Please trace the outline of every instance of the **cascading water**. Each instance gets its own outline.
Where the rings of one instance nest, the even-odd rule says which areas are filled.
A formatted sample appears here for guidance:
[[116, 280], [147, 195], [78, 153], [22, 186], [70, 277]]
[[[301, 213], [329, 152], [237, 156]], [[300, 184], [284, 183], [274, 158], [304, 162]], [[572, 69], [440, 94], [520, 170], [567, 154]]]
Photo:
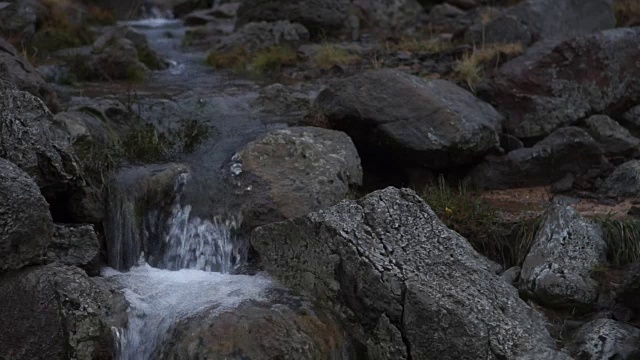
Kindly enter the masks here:
[[[220, 312], [231, 309], [246, 300], [261, 300], [270, 285], [269, 279], [263, 276], [230, 275], [246, 258], [246, 248], [241, 240], [233, 235], [241, 223], [237, 216], [227, 220], [217, 217], [207, 220], [193, 215], [192, 206], [181, 204], [181, 193], [188, 180], [187, 172], [171, 171], [172, 168], [143, 167], [124, 171], [116, 178], [119, 182], [112, 187], [110, 204], [111, 208], [107, 228], [110, 265], [115, 268], [105, 268], [103, 275], [123, 287], [126, 297], [130, 304], [127, 329], [113, 329], [117, 340], [117, 358], [121, 360], [143, 360], [155, 358], [159, 355], [154, 353], [177, 321], [193, 316], [206, 309]], [[161, 179], [166, 172], [175, 176], [170, 195], [171, 200], [167, 210], [162, 199], [152, 199], [141, 189], [154, 194], [158, 193], [148, 189], [149, 183], [156, 184], [147, 178], [154, 174]], [[148, 210], [143, 206], [156, 205]]]

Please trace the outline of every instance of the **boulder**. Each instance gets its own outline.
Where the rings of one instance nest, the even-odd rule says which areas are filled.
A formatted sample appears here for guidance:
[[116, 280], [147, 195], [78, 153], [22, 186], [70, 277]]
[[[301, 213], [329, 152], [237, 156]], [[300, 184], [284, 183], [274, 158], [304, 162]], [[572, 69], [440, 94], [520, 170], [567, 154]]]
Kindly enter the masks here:
[[41, 260], [50, 242], [53, 225], [47, 202], [42, 196], [36, 184], [27, 174], [15, 165], [8, 161], [0, 158], [0, 215], [0, 266], [0, 272], [11, 269], [18, 269], [24, 266]]
[[599, 31], [614, 28], [616, 24], [612, 0], [585, 0], [581, 1], [569, 0], [525, 0], [498, 13], [486, 19], [481, 16], [465, 33], [465, 41], [482, 44], [520, 42], [525, 46], [539, 40], [553, 38], [565, 38]]
[[93, 226], [88, 224], [80, 225], [69, 225], [55, 224], [53, 234], [53, 238], [47, 249], [47, 259], [67, 265], [87, 265], [98, 256], [100, 249], [100, 243]]
[[631, 135], [631, 133], [614, 120], [605, 115], [594, 115], [585, 120], [585, 128], [590, 135], [596, 140], [605, 155], [609, 156], [626, 155], [636, 149], [640, 143], [639, 139]]
[[111, 331], [112, 326], [121, 327], [125, 325], [127, 303], [122, 294], [109, 287], [99, 279], [88, 278], [86, 274], [78, 268], [59, 265], [50, 265], [30, 268], [3, 275], [0, 279], [0, 315], [4, 325], [0, 330], [0, 346], [4, 359], [72, 359], [84, 360], [113, 358], [115, 346]]
[[552, 184], [562, 179], [568, 174], [581, 175], [592, 169], [596, 169], [606, 163], [598, 145], [588, 133], [578, 127], [565, 127], [557, 130], [543, 140], [531, 147], [514, 150], [503, 156], [490, 156], [472, 170], [467, 176], [470, 185], [482, 189], [501, 189], [536, 186]]
[[496, 76], [492, 96], [498, 110], [506, 116], [505, 131], [521, 138], [537, 138], [548, 134], [560, 127], [573, 124], [593, 113], [605, 113], [615, 115], [623, 104], [640, 102], [640, 68], [635, 65], [635, 61], [640, 55], [640, 28], [621, 28], [578, 37], [563, 41], [543, 41], [531, 47], [521, 56], [503, 65]]
[[5, 0], [0, 3], [0, 25], [0, 34], [5, 36], [10, 35], [21, 35], [19, 34], [32, 35], [35, 31], [39, 13], [43, 10], [39, 0]]
[[634, 197], [640, 195], [640, 160], [630, 160], [616, 168], [611, 175], [609, 175], [599, 189], [599, 193], [611, 197]]
[[315, 36], [320, 36], [324, 33], [332, 33], [343, 28], [348, 16], [348, 11], [350, 4], [350, 0], [302, 0], [298, 1], [280, 0], [245, 0], [238, 10], [237, 29], [251, 22], [258, 22], [265, 21], [270, 22], [282, 20], [287, 20], [293, 23], [299, 23], [303, 25]]
[[150, 69], [153, 70], [160, 70], [168, 68], [168, 63], [163, 59], [151, 48], [145, 35], [129, 27], [122, 26], [120, 27], [116, 27], [106, 32], [93, 43], [93, 48], [95, 52], [100, 52], [107, 48], [112, 44], [119, 42], [122, 39], [126, 39], [130, 41], [135, 48], [138, 55], [138, 60]]
[[621, 117], [620, 121], [622, 125], [629, 129], [637, 136], [640, 132], [640, 105], [633, 107], [624, 113]]
[[544, 305], [552, 307], [575, 307], [590, 308], [596, 302], [599, 291], [599, 286], [597, 281], [591, 278], [591, 272], [597, 266], [607, 266], [606, 256], [607, 246], [604, 240], [602, 231], [599, 227], [583, 217], [571, 207], [559, 202], [554, 202], [545, 214], [544, 222], [535, 237], [533, 245], [522, 266], [520, 277], [520, 290], [529, 296], [534, 298]]
[[213, 51], [218, 52], [230, 51], [236, 49], [242, 49], [246, 52], [251, 53], [275, 46], [284, 45], [295, 47], [301, 43], [309, 40], [309, 32], [305, 27], [297, 23], [291, 23], [288, 21], [277, 21], [273, 22], [257, 22], [249, 23], [240, 28], [235, 32], [227, 36], [221, 37], [213, 41], [212, 46]]
[[189, 14], [195, 11], [205, 9], [210, 9], [214, 4], [214, 0], [183, 0], [175, 2], [173, 7], [172, 12], [175, 16], [180, 18]]
[[572, 337], [569, 347], [573, 355], [578, 359], [591, 360], [606, 359], [631, 360], [640, 358], [640, 329], [628, 324], [609, 319], [596, 319], [582, 326]]
[[349, 344], [339, 322], [326, 311], [316, 308], [307, 301], [290, 295], [286, 295], [277, 300], [259, 301], [245, 301], [232, 311], [215, 309], [206, 310], [186, 320], [180, 321], [171, 331], [168, 340], [164, 342], [154, 358], [159, 359], [191, 359], [195, 358], [212, 359], [282, 359], [286, 358], [301, 359], [345, 359]]
[[313, 103], [319, 92], [318, 89], [301, 84], [301, 86], [288, 86], [277, 83], [265, 87], [261, 89], [257, 98], [250, 103], [253, 110], [257, 113], [264, 116], [273, 117], [286, 122], [294, 124], [299, 123], [312, 109]]
[[388, 0], [384, 1], [374, 0], [356, 0], [352, 3], [363, 11], [365, 17], [365, 21], [368, 25], [377, 29], [389, 29], [401, 31], [416, 27], [418, 21], [418, 16], [424, 9], [417, 0]]
[[118, 38], [103, 48], [95, 48], [87, 61], [88, 67], [85, 73], [77, 75], [79, 79], [90, 80], [124, 80], [139, 81], [143, 79], [149, 69], [145, 64], [140, 61], [139, 55], [133, 42], [124, 38]]
[[334, 204], [347, 197], [350, 187], [362, 184], [362, 170], [358, 153], [350, 138], [345, 134], [337, 131], [311, 127], [294, 127], [289, 129], [275, 131], [247, 145], [233, 157], [232, 178], [240, 189], [251, 189], [244, 192], [249, 199], [244, 211], [244, 224], [250, 228], [269, 223], [301, 216]]
[[[28, 92], [42, 100], [50, 110], [55, 112], [58, 106], [57, 101], [57, 96], [54, 90], [46, 84], [46, 83], [34, 67], [18, 53], [16, 49], [4, 39], [0, 38], [0, 79], [7, 83], [15, 85], [9, 89], [16, 89]], [[0, 86], [0, 90], [6, 88], [6, 86]]]
[[443, 353], [452, 359], [476, 359], [479, 353], [488, 359], [512, 359], [533, 349], [551, 347], [553, 342], [545, 329], [543, 319], [519, 298], [516, 290], [495, 275], [498, 266], [477, 253], [465, 239], [442, 224], [434, 212], [412, 190], [389, 188], [369, 194], [358, 201], [343, 201], [333, 207], [295, 219], [259, 227], [252, 233], [251, 242], [260, 257], [263, 268], [286, 285], [340, 311], [342, 319], [351, 327], [347, 330], [376, 356], [393, 353], [393, 358], [432, 359], [441, 358]]
[[441, 80], [427, 80], [398, 71], [385, 69], [368, 71], [333, 83], [320, 93], [316, 101], [319, 111], [325, 115], [331, 127], [345, 132], [351, 136], [365, 161], [386, 162], [397, 164], [423, 166], [436, 169], [459, 165], [467, 165], [481, 158], [492, 150], [498, 148], [502, 118], [492, 106], [479, 100], [470, 93], [449, 81]]
[[632, 312], [637, 320], [640, 316], [640, 303], [637, 301], [640, 296], [640, 262], [636, 262], [630, 266], [623, 279], [622, 283], [618, 289], [617, 293], [616, 302], [627, 308]]
[[0, 92], [0, 157], [9, 160], [33, 177], [47, 200], [53, 205], [65, 200], [73, 190], [84, 187], [84, 183], [78, 163], [67, 134], [52, 121], [53, 116], [41, 100], [27, 92], [14, 90], [5, 90]]

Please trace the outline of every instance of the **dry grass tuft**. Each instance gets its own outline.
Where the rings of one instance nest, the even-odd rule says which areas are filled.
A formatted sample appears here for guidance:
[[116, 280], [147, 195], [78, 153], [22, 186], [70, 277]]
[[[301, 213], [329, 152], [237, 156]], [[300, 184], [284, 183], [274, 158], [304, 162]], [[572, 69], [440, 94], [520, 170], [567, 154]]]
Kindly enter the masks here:
[[471, 90], [475, 93], [475, 87], [483, 80], [486, 68], [492, 63], [496, 67], [504, 60], [518, 55], [522, 53], [524, 49], [521, 43], [515, 43], [511, 44], [496, 44], [484, 46], [473, 50], [472, 52], [464, 54], [462, 59], [457, 62], [454, 68], [455, 75], [460, 81], [464, 81]]
[[337, 65], [345, 66], [356, 63], [361, 60], [360, 56], [353, 54], [337, 45], [324, 42], [319, 49], [313, 56], [313, 62], [318, 68], [325, 69], [329, 69]]
[[415, 53], [437, 53], [441, 52], [446, 51], [452, 48], [452, 44], [448, 41], [434, 40], [420, 40], [413, 38], [407, 38], [403, 38], [397, 43], [391, 46], [390, 46], [392, 50], [397, 51], [405, 51]]

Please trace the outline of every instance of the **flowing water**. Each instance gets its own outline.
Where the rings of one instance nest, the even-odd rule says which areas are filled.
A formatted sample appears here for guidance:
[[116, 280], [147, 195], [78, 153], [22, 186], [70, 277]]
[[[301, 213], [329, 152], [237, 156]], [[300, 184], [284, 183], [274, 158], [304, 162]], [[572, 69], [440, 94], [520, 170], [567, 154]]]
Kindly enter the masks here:
[[[230, 199], [228, 186], [222, 181], [228, 161], [239, 147], [270, 128], [252, 116], [247, 105], [256, 95], [257, 86], [251, 82], [228, 79], [204, 66], [204, 52], [184, 52], [179, 45], [185, 30], [179, 21], [164, 19], [147, 19], [128, 23], [147, 35], [151, 46], [172, 62], [172, 68], [154, 74], [139, 90], [149, 99], [170, 99], [174, 113], [183, 116], [186, 108], [206, 109], [188, 114], [215, 128], [217, 135], [206, 141], [192, 153], [180, 159], [180, 165], [170, 164], [148, 165], [121, 169], [109, 191], [109, 212], [106, 227], [109, 268], [103, 269], [103, 275], [123, 288], [130, 305], [127, 329], [113, 329], [118, 342], [117, 357], [121, 360], [145, 360], [157, 357], [154, 353], [175, 323], [205, 310], [228, 311], [248, 300], [263, 300], [272, 284], [266, 275], [253, 276], [234, 274], [247, 260], [247, 241], [237, 233], [242, 219], [236, 205]], [[171, 121], [172, 114], [156, 110], [148, 114], [160, 127]], [[99, 96], [112, 90], [89, 84], [85, 93]], [[159, 179], [158, 183], [166, 185], [160, 193], [150, 191], [149, 179]]]

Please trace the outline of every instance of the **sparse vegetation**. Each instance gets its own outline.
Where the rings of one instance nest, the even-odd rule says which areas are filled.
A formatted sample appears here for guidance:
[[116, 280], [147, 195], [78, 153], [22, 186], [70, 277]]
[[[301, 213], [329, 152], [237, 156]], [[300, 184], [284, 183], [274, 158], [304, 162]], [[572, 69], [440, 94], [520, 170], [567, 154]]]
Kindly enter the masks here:
[[249, 70], [260, 75], [279, 71], [284, 66], [289, 66], [294, 65], [297, 61], [297, 55], [295, 51], [289, 47], [285, 46], [276, 46], [261, 50], [250, 56], [243, 48], [239, 47], [223, 52], [211, 52], [206, 59], [207, 64], [219, 69], [232, 69], [236, 71], [240, 71]]
[[607, 257], [612, 266], [618, 267], [633, 263], [640, 260], [640, 220], [628, 218], [620, 219], [616, 219], [609, 215], [598, 219], [598, 222], [602, 227], [607, 245]]
[[522, 264], [530, 249], [540, 224], [540, 218], [525, 220], [515, 223], [507, 223], [501, 219], [496, 209], [476, 193], [468, 190], [466, 185], [462, 183], [455, 189], [450, 188], [446, 183], [443, 177], [439, 177], [438, 184], [429, 186], [422, 191], [422, 197], [436, 213], [445, 225], [464, 236], [473, 246], [476, 250], [493, 260], [502, 264], [506, 267]]
[[640, 24], [640, 1], [636, 0], [614, 0], [614, 9], [617, 21], [618, 26], [630, 26]]
[[48, 10], [44, 13], [47, 14], [38, 25], [37, 30], [33, 38], [28, 41], [27, 49], [33, 49], [40, 57], [60, 49], [76, 47], [91, 44], [94, 40], [93, 33], [88, 29], [87, 24], [80, 21], [73, 22], [70, 19], [69, 13], [75, 6], [66, 0], [43, 0], [42, 5]]
[[404, 37], [397, 43], [392, 45], [391, 49], [395, 51], [405, 51], [419, 53], [437, 53], [445, 51], [451, 49], [452, 45], [450, 41], [443, 41], [431, 39], [423, 39], [421, 40], [413, 38], [408, 38]]
[[470, 89], [475, 92], [475, 88], [484, 78], [486, 69], [492, 62], [494, 67], [497, 67], [505, 60], [518, 55], [522, 53], [524, 47], [519, 43], [511, 44], [497, 44], [484, 46], [480, 48], [475, 49], [470, 53], [466, 53], [461, 60], [456, 63], [454, 70], [456, 77], [461, 81], [465, 82]]
[[131, 128], [123, 138], [122, 143], [123, 155], [127, 157], [130, 161], [141, 162], [153, 162], [163, 160], [169, 152], [172, 145], [171, 141], [163, 133], [158, 133], [151, 124], [142, 126]]
[[314, 65], [322, 69], [328, 69], [341, 64], [342, 66], [352, 64], [357, 62], [361, 59], [358, 55], [350, 53], [350, 52], [334, 44], [323, 42], [319, 49], [313, 56], [312, 62], [313, 60]]
[[234, 69], [238, 71], [244, 70], [246, 66], [249, 61], [249, 56], [245, 50], [239, 46], [228, 51], [222, 52], [210, 52], [206, 59], [206, 63], [211, 66], [218, 69]]
[[297, 64], [297, 53], [291, 48], [287, 46], [276, 46], [274, 47], [267, 48], [256, 53], [251, 63], [250, 67], [252, 71], [258, 74], [265, 74], [280, 71], [283, 66], [289, 66]]

